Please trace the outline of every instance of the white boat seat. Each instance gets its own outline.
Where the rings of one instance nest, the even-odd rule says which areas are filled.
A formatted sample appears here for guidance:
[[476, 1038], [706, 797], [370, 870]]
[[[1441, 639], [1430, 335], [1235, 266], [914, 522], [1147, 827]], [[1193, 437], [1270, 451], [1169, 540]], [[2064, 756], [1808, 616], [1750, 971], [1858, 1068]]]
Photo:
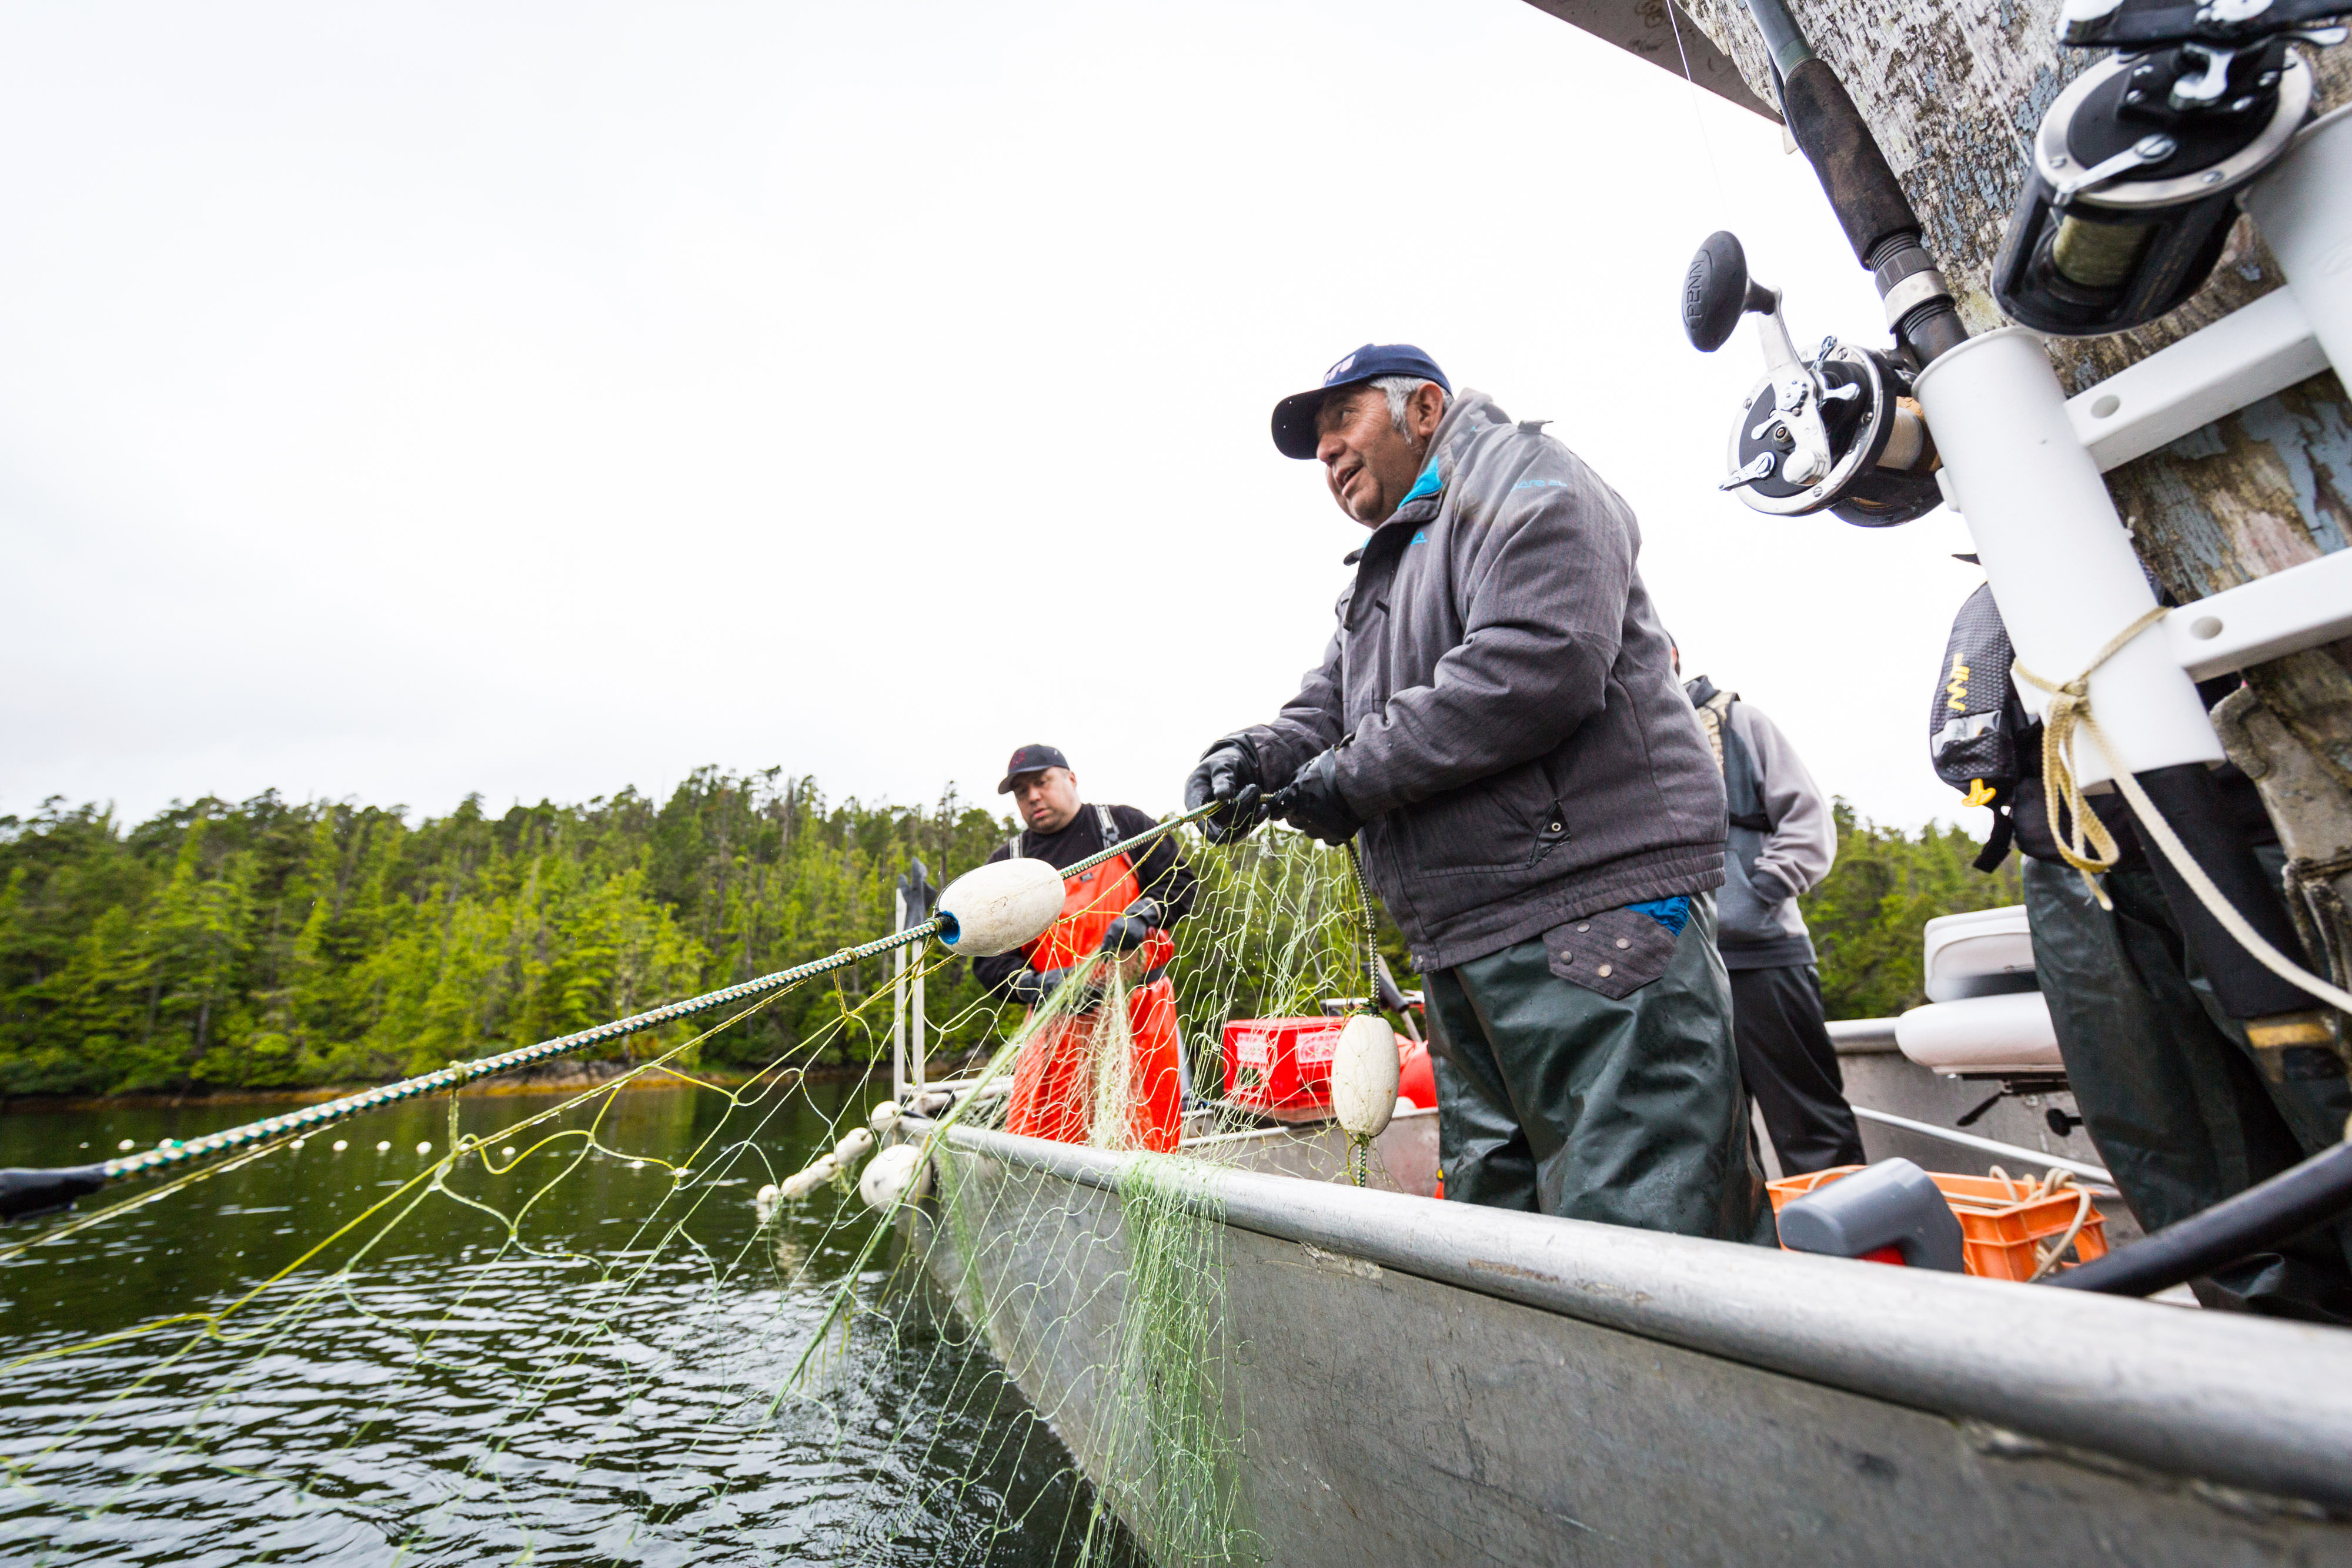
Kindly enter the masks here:
[[1966, 998], [2026, 991], [2033, 988], [2033, 959], [2026, 909], [2021, 904], [1940, 916], [1928, 921], [1924, 929], [1925, 988], [1931, 1003], [1948, 1003]]
[[2018, 1074], [2064, 1071], [2046, 1002], [2040, 991], [2022, 991], [1932, 1003], [1902, 1014], [1895, 1026], [1898, 1047], [1906, 1059], [1942, 1073]]

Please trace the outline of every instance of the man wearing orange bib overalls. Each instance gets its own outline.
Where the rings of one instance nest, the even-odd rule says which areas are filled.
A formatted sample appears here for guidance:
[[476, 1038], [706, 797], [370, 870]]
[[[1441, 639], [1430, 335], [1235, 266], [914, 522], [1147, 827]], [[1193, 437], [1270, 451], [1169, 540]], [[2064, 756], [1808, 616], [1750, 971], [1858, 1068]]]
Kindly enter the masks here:
[[[1175, 1148], [1181, 1127], [1183, 1070], [1172, 987], [1165, 972], [1174, 948], [1167, 929], [1192, 908], [1196, 881], [1177, 852], [1171, 833], [1067, 881], [1063, 915], [1045, 934], [1013, 954], [973, 961], [975, 977], [997, 995], [1034, 1009], [1067, 979], [1072, 969], [1098, 953], [1106, 955], [1076, 1011], [1045, 1026], [1028, 1041], [1015, 1067], [1006, 1124], [1010, 1132], [1072, 1143], [1097, 1142], [1163, 1152]], [[1014, 752], [997, 792], [1013, 794], [1028, 830], [992, 855], [992, 862], [1017, 854], [1066, 867], [1150, 828], [1154, 820], [1134, 808], [1089, 806], [1081, 801], [1066, 758], [1055, 747], [1032, 744]], [[1124, 1132], [1098, 1134], [1092, 1123], [1098, 1073], [1105, 1068], [1095, 1047], [1103, 1019], [1101, 985], [1115, 963], [1129, 977], [1127, 1017], [1132, 1043], [1126, 1071], [1129, 1113]]]

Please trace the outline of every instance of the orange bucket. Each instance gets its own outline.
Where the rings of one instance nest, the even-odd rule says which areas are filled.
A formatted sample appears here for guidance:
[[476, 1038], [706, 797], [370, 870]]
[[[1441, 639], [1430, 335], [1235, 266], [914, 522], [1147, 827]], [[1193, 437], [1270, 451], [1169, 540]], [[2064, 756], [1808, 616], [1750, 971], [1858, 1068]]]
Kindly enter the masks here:
[[[1993, 1176], [1973, 1176], [1929, 1171], [1928, 1175], [1961, 1224], [1966, 1271], [1978, 1277], [2023, 1281], [2033, 1278], [2046, 1247], [2059, 1242], [2082, 1216], [2081, 1228], [2057, 1266], [2060, 1271], [2106, 1254], [2103, 1218], [2078, 1188], [2062, 1187], [2044, 1193], [2037, 1182]], [[1789, 1201], [1866, 1167], [1851, 1165], [1768, 1182], [1775, 1216]]]

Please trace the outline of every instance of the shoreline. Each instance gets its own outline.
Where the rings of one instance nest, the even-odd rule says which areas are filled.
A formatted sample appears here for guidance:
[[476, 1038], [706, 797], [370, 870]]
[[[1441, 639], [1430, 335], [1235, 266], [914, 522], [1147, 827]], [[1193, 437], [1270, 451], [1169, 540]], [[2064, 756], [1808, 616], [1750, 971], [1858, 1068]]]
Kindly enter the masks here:
[[[457, 1092], [463, 1098], [577, 1092], [609, 1085], [625, 1092], [692, 1087], [739, 1088], [772, 1075], [790, 1075], [797, 1082], [856, 1082], [879, 1071], [887, 1079], [888, 1063], [824, 1065], [807, 1068], [644, 1070], [615, 1062], [567, 1062], [545, 1069], [498, 1075], [468, 1083]], [[17, 1095], [0, 1098], [0, 1116], [24, 1113], [139, 1109], [184, 1109], [200, 1106], [320, 1103], [383, 1085], [364, 1082], [340, 1085], [173, 1092], [148, 1091], [106, 1095]], [[634, 1072], [637, 1075], [625, 1082], [614, 1083]]]

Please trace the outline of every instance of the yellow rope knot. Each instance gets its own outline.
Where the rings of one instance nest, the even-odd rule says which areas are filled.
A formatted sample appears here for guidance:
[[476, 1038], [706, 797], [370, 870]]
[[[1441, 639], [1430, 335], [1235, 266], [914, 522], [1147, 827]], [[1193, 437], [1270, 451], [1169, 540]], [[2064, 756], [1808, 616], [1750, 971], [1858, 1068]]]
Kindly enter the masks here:
[[[2091, 712], [2087, 685], [2090, 676], [2116, 653], [2168, 612], [2165, 607], [2154, 606], [2109, 640], [2076, 677], [2063, 683], [2050, 682], [2014, 659], [2013, 675], [2051, 695], [2044, 719], [2042, 762], [2048, 823], [2063, 860], [2081, 873], [2102, 909], [2113, 906], [2095, 875], [2111, 870], [2120, 858], [2120, 849], [2111, 832], [2088, 807], [2073, 766], [2074, 735], [2078, 728], [2092, 736], [2103, 753], [2112, 755]], [[2061, 804], [2071, 816], [2072, 832], [2062, 823]]]

